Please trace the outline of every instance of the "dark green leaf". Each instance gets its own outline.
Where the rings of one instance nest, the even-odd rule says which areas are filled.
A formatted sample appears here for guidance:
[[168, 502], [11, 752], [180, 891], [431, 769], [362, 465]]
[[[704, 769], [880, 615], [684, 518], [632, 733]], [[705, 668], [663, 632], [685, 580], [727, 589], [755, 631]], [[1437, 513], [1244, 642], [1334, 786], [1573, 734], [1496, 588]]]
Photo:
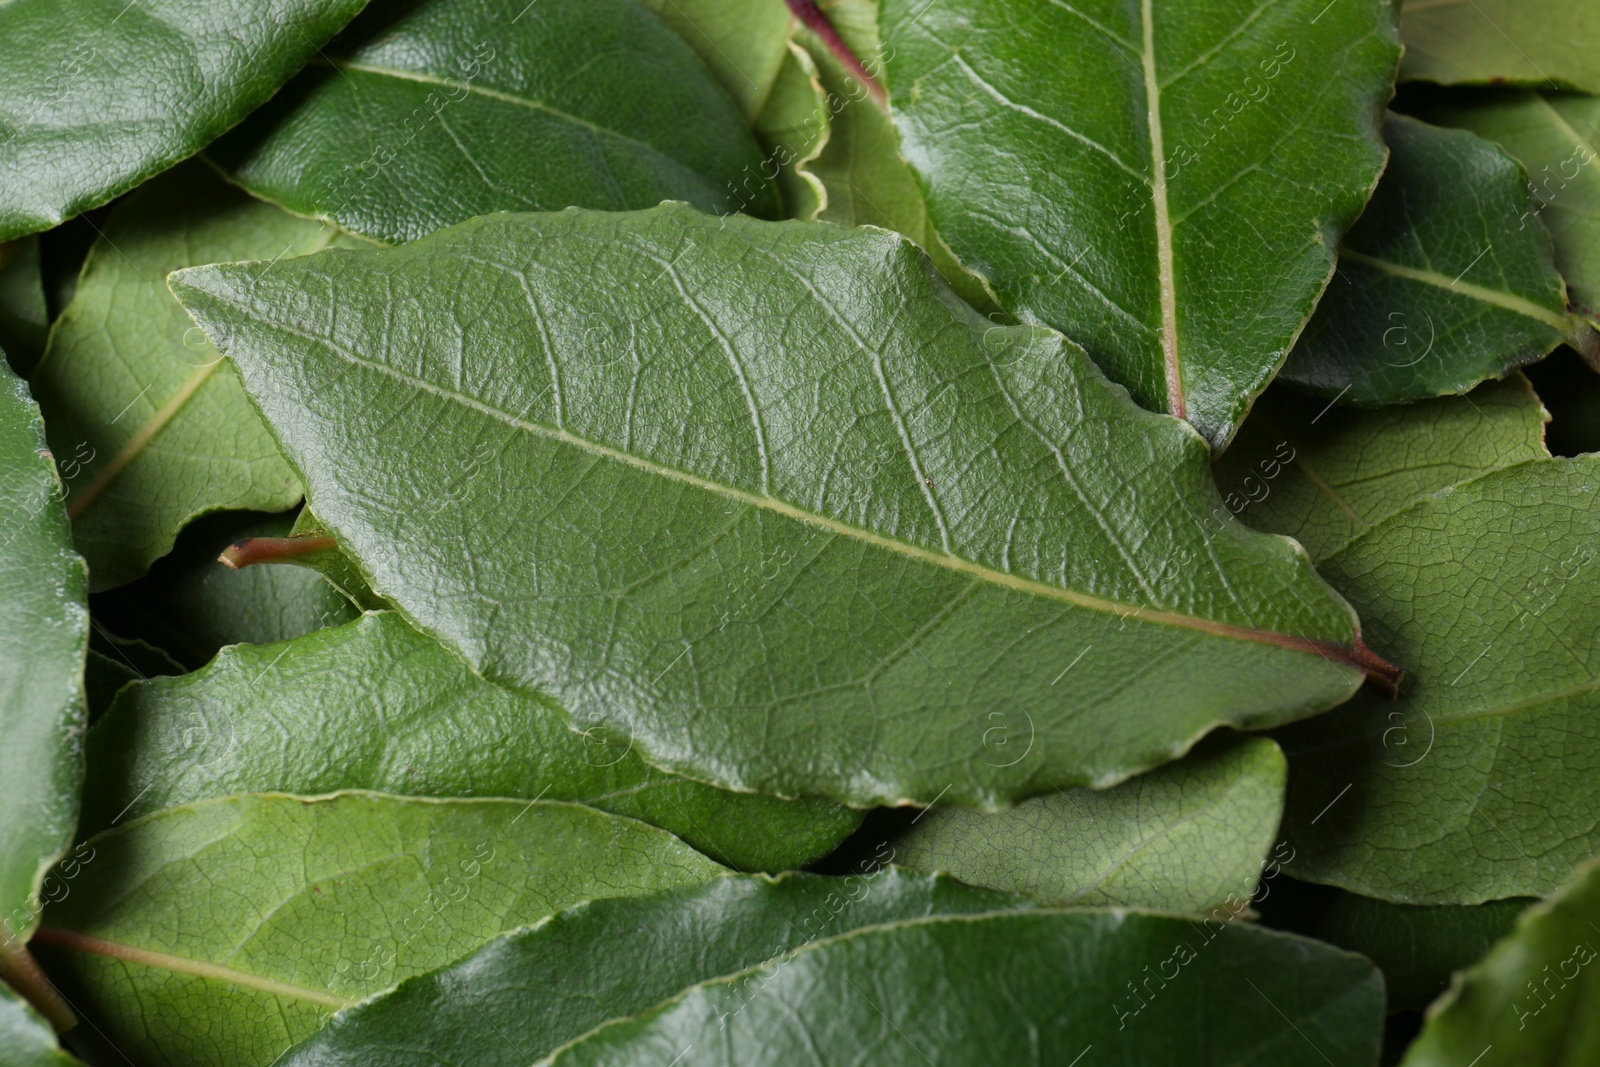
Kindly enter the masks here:
[[648, 207], [671, 198], [707, 210], [776, 214], [775, 188], [760, 175], [761, 152], [736, 105], [686, 43], [634, 0], [538, 0], [425, 0], [398, 10], [387, 5], [369, 11], [274, 100], [209, 152], [247, 190], [299, 214], [320, 217], [377, 240], [403, 242], [471, 217], [499, 210], [553, 210], [573, 205], [614, 210]]
[[1600, 941], [1600, 865], [1592, 861], [1580, 868], [1572, 882], [1549, 900], [1524, 912], [1513, 931], [1478, 964], [1458, 977], [1445, 997], [1430, 1009], [1428, 1022], [1403, 1061], [1404, 1067], [1514, 1067], [1580, 1067], [1600, 1061], [1600, 987], [1594, 975]]
[[1291, 930], [1369, 957], [1384, 974], [1389, 1011], [1421, 1011], [1448, 987], [1453, 972], [1467, 968], [1482, 957], [1494, 942], [1510, 931], [1518, 915], [1536, 900], [1522, 897], [1467, 906], [1416, 906], [1388, 903], [1330, 887], [1284, 879], [1276, 882], [1259, 904], [1266, 925]]
[[47, 870], [71, 842], [83, 772], [81, 735], [85, 717], [83, 671], [89, 627], [84, 563], [72, 548], [60, 481], [45, 441], [40, 415], [24, 384], [0, 362], [0, 606], [0, 767], [0, 958], [32, 931], [38, 917], [38, 892]]
[[1371, 203], [1339, 248], [1339, 271], [1283, 369], [1282, 378], [1350, 404], [1385, 404], [1464, 392], [1480, 382], [1545, 355], [1582, 326], [1567, 314], [1565, 288], [1554, 266], [1549, 232], [1533, 213], [1524, 168], [1495, 145], [1465, 131], [1441, 129], [1392, 113], [1384, 124], [1392, 160]]
[[1600, 200], [1600, 161], [1595, 147], [1600, 131], [1600, 99], [1572, 94], [1505, 90], [1488, 92], [1449, 94], [1426, 105], [1421, 116], [1437, 123], [1463, 127], [1500, 144], [1523, 164], [1530, 177], [1529, 191], [1536, 204], [1530, 215], [1545, 222], [1555, 241], [1555, 261], [1567, 283], [1572, 306], [1591, 323], [1600, 324]]
[[610, 743], [600, 730], [581, 736], [568, 730], [553, 700], [520, 696], [477, 679], [460, 659], [421, 636], [392, 613], [382, 613], [282, 644], [227, 648], [210, 665], [190, 675], [137, 684], [124, 691], [110, 712], [88, 737], [92, 776], [83, 819], [86, 832], [170, 805], [234, 793], [276, 791], [315, 795], [349, 788], [439, 797], [486, 796], [577, 801], [667, 828], [708, 854], [742, 868], [779, 870], [803, 864], [829, 852], [860, 823], [860, 814], [822, 801], [786, 802], [767, 797], [733, 794], [654, 771], [623, 743]]
[[960, 260], [990, 279], [1003, 307], [1022, 319], [1047, 323], [1074, 338], [1144, 405], [1190, 419], [1213, 444], [1224, 445], [1289, 352], [1333, 271], [1335, 240], [1358, 216], [1384, 163], [1376, 116], [1390, 94], [1399, 48], [1387, 0], [1288, 0], [1282, 3], [1100, 0], [1053, 4], [1024, 0], [883, 0], [880, 23], [888, 53], [887, 79], [902, 149], [926, 189], [932, 223]]
[[501, 932], [532, 923], [583, 900], [700, 884], [721, 869], [662, 830], [572, 804], [510, 800], [415, 800], [366, 793], [315, 800], [276, 795], [227, 798], [173, 808], [91, 839], [82, 872], [36, 937], [43, 961], [80, 1007], [135, 1064], [263, 1066], [320, 1026], [331, 1012], [450, 962]]
[[0, 40], [7, 42], [7, 59], [0, 81], [0, 241], [47, 228], [130, 189], [195, 152], [262, 103], [362, 7], [364, 0], [225, 0], [198, 4], [187, 0], [71, 0], [14, 0], [0, 5]]
[[[648, 213], [491, 216], [398, 249], [284, 261], [268, 274], [243, 264], [182, 271], [171, 281], [187, 308], [230, 355], [309, 486], [310, 502], [379, 593], [493, 681], [551, 693], [580, 728], [604, 725], [659, 765], [740, 789], [871, 803], [916, 800], [992, 806], [1056, 786], [1111, 783], [1175, 756], [1217, 724], [1268, 725], [1338, 704], [1381, 664], [1361, 644], [1354, 618], [1290, 543], [1253, 534], [1220, 513], [1202, 440], [1181, 422], [1139, 410], [1072, 345], [1043, 327], [994, 327], [944, 288], [914, 245], [892, 234], [812, 223], [765, 223], [666, 206]], [[988, 749], [996, 714], [1037, 741], [1020, 760]]]
[[0, 349], [5, 352], [15, 373], [27, 378], [44, 348], [49, 321], [41, 275], [38, 237], [30, 236], [0, 245]]
[[507, 935], [452, 966], [406, 981], [388, 995], [337, 1014], [328, 1026], [282, 1059], [276, 1067], [433, 1067], [441, 1063], [472, 1064], [476, 1067], [522, 1067], [608, 1020], [642, 1012], [693, 984], [758, 965], [809, 942], [876, 925], [935, 915], [971, 914], [1027, 907], [1027, 901], [893, 869], [875, 874], [832, 879], [790, 873], [776, 880], [732, 876], [715, 879], [703, 886], [630, 899], [601, 900], [577, 906], [534, 929]]
[[1034, 798], [994, 815], [939, 807], [922, 813], [909, 831], [895, 841], [897, 863], [911, 870], [947, 872], [971, 884], [1025, 893], [1053, 902], [1093, 905], [1113, 904], [1201, 914], [1233, 896], [1248, 897], [1254, 892], [1282, 813], [1285, 762], [1276, 745], [1265, 739], [1217, 739], [1176, 762], [1103, 791], [1076, 789]]
[[1401, 67], [1401, 77], [1450, 84], [1514, 84], [1550, 88], [1562, 87], [1600, 94], [1600, 75], [1596, 72], [1595, 55], [1600, 49], [1600, 11], [1593, 4], [1568, 0], [1405, 0], [1402, 6], [1401, 31], [1406, 50]]
[[607, 1024], [550, 1058], [552, 1066], [666, 1064], [678, 1055], [678, 1067], [730, 1067], [754, 1063], [872, 1064], [887, 1067], [954, 1067], [975, 1064], [1182, 1064], [1186, 1067], [1326, 1062], [1334, 1067], [1371, 1067], [1377, 1056], [1383, 1008], [1382, 978], [1367, 961], [1310, 941], [1234, 923], [1205, 926], [1182, 919], [1136, 913], [1038, 910], [1024, 913], [928, 918], [875, 927], [814, 943], [760, 966], [695, 986], [638, 1017]]
[[71, 492], [68, 501], [76, 543], [89, 561], [94, 590], [130, 583], [172, 548], [179, 529], [201, 514], [226, 508], [278, 511], [295, 505], [302, 490], [248, 401], [235, 374], [178, 306], [163, 282], [167, 273], [181, 267], [220, 260], [289, 257], [327, 246], [341, 236], [331, 227], [295, 217], [234, 190], [202, 164], [192, 163], [163, 176], [118, 205], [89, 255], [76, 295], [55, 326], [47, 352], [31, 379]]

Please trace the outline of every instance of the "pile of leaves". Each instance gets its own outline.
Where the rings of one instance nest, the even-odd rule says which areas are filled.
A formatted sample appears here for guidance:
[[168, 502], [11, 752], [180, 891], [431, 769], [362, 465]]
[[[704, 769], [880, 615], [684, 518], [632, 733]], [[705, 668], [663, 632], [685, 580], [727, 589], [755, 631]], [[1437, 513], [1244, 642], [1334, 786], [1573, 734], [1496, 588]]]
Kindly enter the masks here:
[[258, 1067], [583, 1064], [1578, 1065], [1600, 1055], [1600, 453], [1600, 8], [1559, 0], [1110, 0], [4, 0], [0, 30], [0, 598], [0, 1064]]

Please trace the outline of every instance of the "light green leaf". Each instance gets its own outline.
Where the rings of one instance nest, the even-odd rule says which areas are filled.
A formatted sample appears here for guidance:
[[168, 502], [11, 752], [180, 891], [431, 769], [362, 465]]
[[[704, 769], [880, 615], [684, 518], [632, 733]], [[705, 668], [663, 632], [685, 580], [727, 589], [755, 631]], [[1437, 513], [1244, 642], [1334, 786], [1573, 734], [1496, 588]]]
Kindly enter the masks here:
[[1051, 5], [1025, 0], [883, 0], [879, 27], [888, 52], [887, 81], [902, 151], [923, 183], [933, 224], [959, 260], [989, 279], [1003, 307], [1025, 321], [1041, 321], [1073, 337], [1144, 406], [1188, 418], [1213, 445], [1224, 445], [1287, 355], [1333, 272], [1336, 239], [1359, 215], [1384, 164], [1377, 113], [1390, 94], [1399, 48], [1388, 0], [1287, 0], [1282, 3], [1096, 0]]
[[302, 489], [246, 398], [235, 374], [173, 299], [163, 280], [176, 268], [220, 260], [288, 258], [324, 247], [339, 237], [333, 228], [295, 217], [239, 193], [198, 162], [161, 176], [113, 211], [88, 258], [75, 297], [60, 317], [32, 380], [70, 491], [68, 501], [76, 544], [90, 564], [92, 588], [100, 590], [133, 581], [172, 548], [178, 531], [198, 515], [222, 509], [284, 510], [299, 501]]
[[1314, 561], [1324, 559], [1362, 533], [1426, 495], [1518, 462], [1548, 457], [1542, 438], [1548, 415], [1524, 377], [1516, 373], [1503, 382], [1487, 383], [1466, 397], [1444, 398], [1408, 405], [1360, 411], [1336, 408], [1323, 400], [1280, 388], [1269, 391], [1256, 406], [1233, 445], [1215, 464], [1216, 479], [1228, 510], [1259, 530], [1292, 536], [1306, 547]]
[[369, 11], [274, 100], [207, 153], [244, 188], [295, 213], [328, 219], [355, 233], [386, 242], [404, 242], [467, 218], [501, 210], [554, 210], [573, 205], [620, 211], [679, 199], [709, 212], [745, 211], [766, 216], [778, 213], [775, 186], [759, 176], [762, 154], [737, 106], [689, 46], [634, 0], [521, 0], [429, 0], [397, 10], [387, 6]]
[[1400, 77], [1449, 84], [1512, 84], [1600, 93], [1600, 76], [1596, 73], [1595, 56], [1600, 49], [1600, 10], [1591, 4], [1562, 0], [1402, 0], [1400, 26], [1405, 48]]
[[1249, 897], [1254, 891], [1282, 812], [1285, 762], [1275, 743], [1259, 739], [1223, 739], [1203, 745], [1188, 757], [1104, 791], [1074, 789], [1031, 799], [994, 815], [937, 807], [919, 815], [910, 830], [895, 841], [896, 862], [910, 870], [947, 872], [971, 884], [1029, 894], [1048, 901], [1087, 905], [1121, 905], [1200, 914], [1234, 896]]
[[[828, 139], [816, 159], [806, 162], [803, 169], [822, 183], [826, 205], [818, 217], [845, 226], [875, 225], [907, 235], [926, 251], [947, 283], [979, 311], [998, 311], [982, 280], [961, 266], [932, 228], [923, 196], [906, 161], [900, 156], [894, 124], [863, 82], [846, 68], [817, 36], [803, 27], [796, 30], [796, 40], [804, 45], [817, 68], [829, 119]], [[867, 71], [882, 71], [881, 47], [877, 37], [877, 0], [843, 0], [826, 6], [826, 15]]]
[[1519, 914], [1537, 900], [1530, 898], [1515, 898], [1465, 906], [1415, 906], [1384, 902], [1331, 887], [1282, 879], [1259, 901], [1263, 922], [1269, 927], [1293, 931], [1368, 957], [1383, 971], [1389, 1012], [1421, 1011], [1447, 989], [1454, 971], [1464, 970], [1483, 957], [1493, 943], [1510, 931]]
[[61, 1051], [51, 1025], [27, 1003], [4, 985], [0, 983], [0, 1067], [82, 1067], [77, 1060]]
[[654, 13], [696, 52], [738, 106], [748, 122], [753, 123], [767, 107], [789, 61], [788, 40], [793, 19], [784, 0], [638, 0], [641, 5]]
[[1358, 698], [1350, 707], [1279, 735], [1292, 764], [1284, 832], [1305, 857], [1294, 874], [1402, 904], [1461, 904], [1547, 893], [1564, 870], [1600, 849], [1600, 781], [1592, 770], [1600, 755], [1600, 618], [1594, 606], [1600, 549], [1600, 456], [1525, 461], [1438, 492], [1377, 523], [1321, 562], [1320, 569], [1360, 608], [1366, 629], [1409, 671], [1397, 703]]
[[12, 370], [26, 378], [43, 350], [49, 323], [40, 264], [39, 243], [36, 234], [0, 245], [0, 349], [6, 353]]
[[1542, 357], [1583, 327], [1567, 313], [1564, 282], [1554, 267], [1548, 230], [1533, 214], [1523, 167], [1496, 146], [1466, 131], [1443, 129], [1390, 113], [1383, 128], [1392, 159], [1372, 201], [1339, 248], [1339, 271], [1284, 367], [1283, 379], [1350, 404], [1386, 404], [1464, 392], [1482, 381]]
[[0, 362], [0, 605], [0, 784], [0, 961], [16, 944], [25, 941], [37, 922], [41, 884], [46, 872], [71, 842], [83, 772], [81, 735], [85, 719], [83, 673], [89, 626], [84, 563], [72, 547], [58, 478], [38, 411], [24, 384]]
[[774, 174], [785, 204], [785, 217], [810, 220], [818, 217], [826, 202], [826, 192], [821, 181], [806, 169], [824, 148], [829, 136], [828, 109], [816, 66], [808, 53], [797, 45], [791, 44], [787, 58], [765, 108], [756, 120], [756, 131], [766, 153], [760, 172], [762, 176]]
[[1600, 863], [1592, 861], [1581, 866], [1572, 881], [1547, 901], [1525, 911], [1511, 934], [1493, 948], [1481, 962], [1458, 977], [1447, 994], [1430, 1009], [1423, 1030], [1402, 1061], [1404, 1067], [1455, 1067], [1478, 1058], [1474, 1067], [1578, 1067], [1600, 1060], [1600, 987], [1594, 976], [1600, 941]]
[[417, 800], [363, 793], [322, 799], [272, 795], [226, 798], [173, 808], [91, 839], [83, 874], [62, 902], [51, 907], [36, 942], [46, 966], [114, 1044], [137, 1063], [265, 1065], [325, 1022], [331, 1012], [450, 962], [501, 932], [529, 924], [583, 900], [699, 884], [721, 869], [662, 830], [572, 804], [513, 800]]
[[805, 943], [880, 924], [933, 915], [975, 914], [1029, 906], [1027, 900], [970, 888], [946, 879], [890, 871], [846, 878], [826, 878], [790, 873], [775, 880], [727, 875], [696, 887], [634, 898], [593, 901], [562, 913], [535, 929], [509, 934], [445, 969], [409, 980], [387, 995], [337, 1014], [328, 1026], [283, 1058], [276, 1067], [373, 1067], [373, 1049], [382, 1048], [384, 1067], [430, 1067], [442, 1063], [469, 1063], [477, 1067], [522, 1067], [608, 1020], [643, 1012], [689, 985], [755, 966]]
[[1523, 164], [1529, 175], [1529, 191], [1536, 204], [1529, 217], [1543, 220], [1555, 240], [1555, 261], [1567, 283], [1572, 306], [1592, 324], [1600, 324], [1600, 158], [1595, 147], [1600, 140], [1600, 99], [1572, 94], [1507, 90], [1487, 92], [1450, 94], [1427, 102], [1420, 117], [1442, 124], [1463, 127], [1500, 144]]
[[199, 150], [266, 100], [363, 6], [364, 0], [228, 0], [198, 4], [185, 0], [71, 0], [14, 0], [0, 5], [0, 40], [7, 41], [8, 60], [0, 77], [0, 241], [46, 228], [108, 201]]
[[129, 686], [88, 738], [92, 782], [85, 799], [85, 832], [175, 804], [234, 793], [273, 791], [314, 794], [357, 788], [435, 797], [487, 796], [575, 801], [664, 827], [721, 861], [749, 869], [779, 870], [802, 865], [829, 852], [860, 823], [861, 814], [828, 803], [732, 794], [653, 770], [628, 748], [597, 731], [583, 737], [568, 730], [553, 700], [502, 690], [474, 676], [461, 661], [412, 629], [392, 613], [381, 613], [284, 643], [226, 649], [207, 667], [188, 675]]
[[813, 943], [758, 967], [693, 986], [643, 1015], [607, 1024], [541, 1062], [557, 1066], [666, 1064], [679, 1055], [679, 1067], [730, 1067], [753, 1063], [863, 1063], [893, 1067], [937, 1065], [1090, 1063], [1216, 1065], [1326, 1062], [1334, 1067], [1370, 1067], [1377, 1059], [1383, 1007], [1382, 977], [1367, 961], [1307, 940], [1239, 924], [1201, 925], [1179, 918], [1115, 911], [1041, 911], [929, 918], [878, 926]]
[[[885, 232], [707, 216], [673, 204], [647, 213], [490, 216], [398, 249], [282, 262], [271, 272], [234, 264], [177, 273], [171, 283], [193, 315], [232, 358], [308, 485], [312, 505], [381, 596], [493, 681], [553, 695], [580, 729], [605, 726], [655, 764], [738, 790], [833, 797], [856, 805], [913, 800], [994, 806], [1057, 786], [1109, 784], [1180, 754], [1215, 725], [1267, 726], [1332, 706], [1386, 666], [1362, 646], [1354, 618], [1294, 546], [1221, 518], [1203, 441], [1181, 422], [1139, 410], [1068, 342], [1042, 327], [995, 327], [955, 298], [909, 241]], [[1021, 760], [989, 750], [995, 712], [1038, 740]]]
[[229, 512], [205, 517], [186, 528], [172, 554], [157, 562], [149, 575], [135, 583], [97, 596], [96, 616], [119, 632], [138, 634], [191, 670], [206, 664], [224, 646], [240, 643], [262, 644], [286, 640], [355, 619], [360, 612], [317, 573], [302, 567], [258, 567], [238, 572], [218, 562], [218, 552], [244, 537], [287, 535], [292, 517]]

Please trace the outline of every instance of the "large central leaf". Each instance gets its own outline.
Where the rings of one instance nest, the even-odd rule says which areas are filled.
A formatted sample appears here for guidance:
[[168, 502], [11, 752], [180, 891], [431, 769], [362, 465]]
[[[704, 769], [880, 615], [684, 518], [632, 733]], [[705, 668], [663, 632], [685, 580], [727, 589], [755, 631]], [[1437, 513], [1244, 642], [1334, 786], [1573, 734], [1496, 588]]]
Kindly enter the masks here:
[[926, 188], [932, 222], [960, 259], [990, 278], [1006, 309], [1065, 331], [1146, 406], [1189, 418], [1213, 444], [1225, 442], [1285, 357], [1333, 270], [1335, 239], [1359, 214], [1384, 163], [1376, 118], [1389, 93], [1399, 53], [1388, 0], [1210, 0], [1084, 0], [1074, 4], [1016, 0], [884, 0], [880, 13], [890, 95], [903, 150]]
[[645, 213], [487, 216], [399, 249], [281, 261], [273, 271], [227, 264], [175, 273], [173, 288], [238, 369], [305, 480], [314, 508], [385, 598], [495, 681], [551, 692], [581, 726], [605, 723], [659, 764], [739, 789], [828, 795], [856, 803], [936, 799], [989, 806], [1055, 785], [1106, 784], [1170, 758], [1218, 723], [1263, 726], [1334, 705], [1383, 664], [1362, 647], [1353, 615], [1290, 542], [1254, 534], [1228, 519], [1210, 481], [1205, 444], [1184, 423], [1140, 410], [1058, 334], [1038, 327], [995, 327], [953, 296], [910, 242], [883, 232], [705, 216], [679, 205]]

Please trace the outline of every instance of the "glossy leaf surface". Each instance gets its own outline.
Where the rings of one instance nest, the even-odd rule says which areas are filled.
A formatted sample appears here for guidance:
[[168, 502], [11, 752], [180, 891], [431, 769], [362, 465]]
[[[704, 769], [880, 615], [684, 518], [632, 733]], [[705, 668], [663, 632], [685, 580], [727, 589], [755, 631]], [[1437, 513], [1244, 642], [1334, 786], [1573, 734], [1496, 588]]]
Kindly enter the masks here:
[[[602, 1027], [546, 1061], [555, 1067], [668, 1063], [677, 1054], [681, 1066], [722, 1067], [760, 1062], [893, 1065], [1068, 1064], [1087, 1053], [1118, 1067], [1159, 1063], [1210, 1065], [1325, 1061], [1338, 1067], [1368, 1067], [1376, 1058], [1382, 1011], [1382, 978], [1365, 960], [1298, 938], [1231, 923], [1209, 928], [1178, 918], [1119, 912], [1037, 910], [1025, 913], [927, 919], [875, 927], [808, 946], [768, 964], [693, 987], [646, 1013]], [[1229, 989], [1227, 1011], [1217, 1011], [1213, 990]]]
[[1545, 355], [1578, 327], [1567, 313], [1564, 283], [1554, 267], [1549, 233], [1534, 213], [1523, 167], [1495, 145], [1466, 131], [1443, 129], [1392, 113], [1384, 124], [1392, 159], [1370, 204], [1340, 246], [1338, 273], [1281, 372], [1284, 379], [1349, 404], [1389, 404], [1460, 392]]
[[1511, 933], [1479, 963], [1459, 977], [1448, 993], [1430, 1009], [1428, 1021], [1403, 1061], [1404, 1067], [1444, 1067], [1478, 1057], [1478, 1067], [1578, 1067], [1600, 1058], [1600, 992], [1593, 971], [1600, 963], [1600, 865], [1590, 861], [1560, 892], [1524, 913]]
[[1600, 94], [1600, 77], [1593, 60], [1600, 47], [1600, 11], [1593, 4], [1554, 0], [1407, 0], [1401, 6], [1401, 33], [1407, 49], [1401, 67], [1402, 78], [1453, 84], [1514, 84], [1540, 88], [1565, 88]]
[[1252, 895], [1282, 814], [1285, 762], [1276, 745], [1264, 738], [1207, 743], [1183, 759], [1103, 791], [1075, 789], [1033, 798], [994, 815], [936, 807], [921, 814], [910, 830], [895, 841], [896, 862], [911, 870], [947, 872], [971, 884], [1028, 894], [1047, 901], [1093, 906], [1113, 904], [1201, 914], [1232, 896]]
[[483, 796], [575, 801], [664, 827], [708, 853], [739, 867], [778, 870], [802, 865], [830, 851], [860, 822], [860, 814], [823, 801], [787, 802], [767, 797], [732, 794], [656, 771], [599, 730], [585, 736], [570, 732], [550, 698], [521, 696], [477, 679], [460, 659], [417, 633], [392, 613], [381, 613], [289, 642], [225, 649], [212, 664], [192, 674], [136, 684], [124, 692], [87, 741], [93, 774], [83, 821], [88, 831], [172, 805], [210, 797], [271, 790], [311, 795], [356, 788], [435, 797]]
[[224, 0], [197, 4], [183, 0], [143, 0], [131, 6], [121, 0], [13, 0], [0, 6], [0, 40], [6, 40], [8, 58], [0, 82], [0, 240], [49, 228], [85, 210], [106, 202], [201, 149], [267, 99], [361, 8], [365, 0]]
[[[998, 328], [957, 301], [910, 243], [884, 232], [706, 216], [674, 205], [648, 213], [488, 217], [399, 249], [286, 261], [264, 276], [251, 266], [206, 267], [173, 276], [181, 300], [230, 355], [306, 481], [312, 505], [382, 596], [496, 682], [550, 692], [581, 729], [603, 724], [655, 763], [744, 790], [826, 795], [862, 805], [910, 798], [989, 806], [1055, 786], [1109, 783], [1172, 757], [1217, 724], [1268, 725], [1341, 702], [1377, 664], [1360, 643], [1353, 617], [1293, 546], [1218, 520], [1204, 443], [1181, 422], [1139, 410], [1070, 344], [1042, 327]], [[995, 711], [1039, 740], [1020, 762], [987, 751]], [[1085, 654], [1065, 686], [1051, 683]]]
[[331, 1012], [451, 961], [501, 932], [531, 923], [583, 900], [703, 883], [721, 869], [663, 831], [576, 805], [508, 800], [414, 800], [365, 793], [317, 800], [275, 795], [228, 798], [173, 808], [93, 838], [84, 874], [61, 903], [52, 906], [36, 942], [51, 949], [40, 957], [83, 1010], [92, 1012], [107, 1037], [136, 1063], [264, 1065], [320, 1026]]
[[0, 605], [0, 784], [0, 955], [8, 951], [14, 938], [25, 940], [38, 918], [37, 892], [45, 873], [71, 841], [83, 774], [81, 735], [85, 715], [83, 673], [89, 626], [84, 562], [73, 550], [57, 472], [45, 440], [39, 413], [24, 384], [0, 363]]
[[[403, 242], [476, 215], [505, 210], [556, 210], [572, 205], [611, 210], [651, 207], [664, 200], [682, 200], [709, 212], [742, 210], [766, 216], [778, 212], [775, 188], [758, 174], [763, 157], [737, 106], [692, 49], [657, 17], [632, 0], [543, 0], [533, 9], [523, 0], [431, 0], [397, 10], [386, 6], [370, 10], [271, 103], [209, 152], [246, 190], [300, 214], [330, 219], [347, 229], [384, 242]], [[753, 173], [748, 203], [734, 192]]]
[[251, 406], [235, 374], [184, 313], [165, 286], [165, 274], [182, 267], [221, 260], [289, 258], [325, 247], [340, 236], [333, 228], [290, 215], [234, 190], [202, 164], [190, 163], [144, 187], [113, 212], [90, 254], [74, 297], [55, 327], [45, 356], [31, 377], [68, 485], [75, 541], [89, 562], [93, 589], [105, 589], [132, 581], [172, 548], [179, 529], [200, 514], [223, 509], [284, 510], [298, 502], [301, 487]]
[[791, 873], [776, 880], [723, 876], [698, 887], [633, 898], [594, 901], [559, 914], [546, 924], [499, 939], [450, 967], [408, 981], [389, 994], [336, 1015], [330, 1025], [281, 1060], [278, 1067], [431, 1067], [439, 1063], [471, 1063], [479, 1067], [522, 1067], [609, 1020], [642, 1012], [693, 984], [758, 965], [812, 941], [886, 923], [928, 916], [991, 912], [1028, 906], [1026, 901], [932, 877], [890, 871], [868, 876], [830, 879]]
[[1287, 355], [1333, 271], [1336, 239], [1359, 215], [1384, 164], [1376, 115], [1389, 96], [1399, 51], [1389, 4], [1380, 0], [1196, 3], [1158, 0], [1040, 4], [1030, 0], [883, 0], [879, 26], [889, 53], [886, 76], [902, 149], [926, 190], [933, 225], [962, 262], [990, 279], [1003, 307], [1020, 318], [1048, 323], [1077, 341], [1145, 406], [1188, 418], [1212, 444], [1224, 444]]

